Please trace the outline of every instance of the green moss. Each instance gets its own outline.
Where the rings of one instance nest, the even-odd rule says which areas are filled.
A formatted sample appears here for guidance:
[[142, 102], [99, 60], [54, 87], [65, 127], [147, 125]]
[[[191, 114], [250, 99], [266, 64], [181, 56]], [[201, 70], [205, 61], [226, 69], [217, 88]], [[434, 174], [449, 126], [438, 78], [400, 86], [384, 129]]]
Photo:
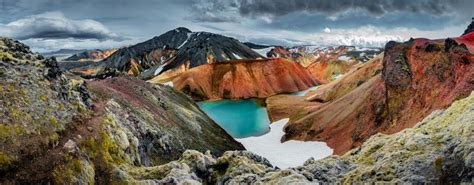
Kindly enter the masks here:
[[39, 98], [39, 99], [43, 101], [47, 101], [48, 99], [48, 97], [44, 95], [40, 95]]
[[443, 158], [441, 157], [439, 157], [435, 159], [434, 164], [435, 168], [439, 170], [442, 170], [442, 166]]
[[10, 166], [10, 165], [12, 162], [11, 156], [10, 158], [6, 153], [5, 155], [4, 151], [0, 150], [0, 169], [3, 169], [9, 166]]
[[9, 137], [11, 134], [11, 128], [5, 124], [0, 124], [0, 140], [4, 140], [2, 139]]
[[65, 111], [65, 107], [63, 103], [60, 103], [58, 109], [61, 111]]
[[28, 91], [26, 89], [22, 88], [20, 91], [20, 95], [25, 96], [27, 95]]
[[76, 108], [79, 112], [83, 112], [87, 111], [87, 109], [80, 101], [76, 100], [77, 101], [73, 101], [72, 104], [72, 105], [76, 107]]
[[82, 165], [81, 161], [77, 160], [74, 160], [70, 163], [72, 164], [71, 167], [73, 168], [71, 168], [74, 172], [78, 172], [77, 173], [82, 171]]
[[58, 124], [58, 121], [56, 117], [52, 115], [51, 115], [49, 120], [51, 125], [55, 126], [55, 128]]
[[85, 151], [89, 156], [97, 156], [97, 155], [99, 151], [99, 144], [94, 140], [96, 139], [92, 138], [93, 137], [87, 139], [82, 142], [81, 143], [80, 147], [81, 151]]
[[[100, 132], [100, 140], [98, 141], [93, 138], [89, 138], [82, 142], [80, 148], [87, 153], [92, 156], [99, 157], [104, 161], [108, 163], [115, 164], [120, 164], [125, 163], [130, 161], [127, 155], [126, 155], [109, 135], [106, 131]], [[103, 121], [103, 126], [109, 125], [111, 124], [115, 124], [115, 121], [111, 115], [107, 115]]]
[[16, 60], [11, 54], [11, 53], [0, 51], [0, 59], [7, 58], [11, 60]]
[[375, 162], [372, 156], [370, 156], [382, 147], [382, 145], [376, 145], [369, 149], [357, 158], [357, 162], [363, 164], [367, 165], [371, 165], [375, 163]]
[[14, 125], [0, 124], [0, 141], [1, 141], [5, 142], [7, 139], [11, 141], [13, 136], [18, 136], [22, 135], [26, 133], [26, 131], [24, 127], [20, 125]]
[[55, 142], [59, 141], [60, 136], [56, 133], [55, 133], [51, 134], [51, 136], [49, 137], [49, 141], [51, 142]]
[[87, 179], [87, 168], [88, 166], [83, 164], [83, 162], [79, 159], [72, 159], [72, 157], [68, 156], [66, 156], [66, 160], [69, 161], [67, 164], [60, 165], [56, 167], [52, 173], [54, 180], [55, 184], [92, 184], [94, 181], [94, 179]]
[[116, 164], [120, 164], [125, 162], [125, 159], [122, 154], [123, 153], [115, 142], [111, 139], [107, 133], [103, 132], [101, 134], [102, 141], [101, 144], [101, 148], [103, 151], [103, 156], [106, 161], [112, 163]]

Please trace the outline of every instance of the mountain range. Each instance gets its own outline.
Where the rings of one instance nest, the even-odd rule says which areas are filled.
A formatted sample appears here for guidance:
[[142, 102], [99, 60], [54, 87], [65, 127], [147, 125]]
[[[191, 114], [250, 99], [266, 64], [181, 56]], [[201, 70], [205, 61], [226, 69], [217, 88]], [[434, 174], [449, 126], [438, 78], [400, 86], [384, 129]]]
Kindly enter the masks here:
[[[68, 70], [62, 69], [54, 57], [48, 58], [32, 52], [27, 45], [9, 38], [0, 37], [0, 184], [350, 184], [379, 183], [402, 184], [473, 184], [474, 173], [474, 38], [473, 21], [464, 34], [454, 38], [433, 39], [416, 38], [403, 42], [389, 41], [382, 50], [370, 48], [356, 48], [348, 46], [325, 47], [303, 46], [296, 47], [270, 46], [241, 42], [233, 38], [206, 32], [193, 32], [185, 28], [177, 28], [147, 41], [119, 49], [103, 60]], [[249, 151], [205, 113], [195, 101], [230, 99], [244, 101], [252, 98], [258, 99], [272, 122], [286, 118], [290, 120], [281, 130], [283, 137], [276, 138], [279, 142], [306, 141], [324, 141], [335, 153], [320, 160], [309, 158], [303, 164], [284, 169], [278, 168], [265, 158]], [[308, 90], [300, 96], [292, 92]], [[278, 155], [278, 150], [268, 149]]]

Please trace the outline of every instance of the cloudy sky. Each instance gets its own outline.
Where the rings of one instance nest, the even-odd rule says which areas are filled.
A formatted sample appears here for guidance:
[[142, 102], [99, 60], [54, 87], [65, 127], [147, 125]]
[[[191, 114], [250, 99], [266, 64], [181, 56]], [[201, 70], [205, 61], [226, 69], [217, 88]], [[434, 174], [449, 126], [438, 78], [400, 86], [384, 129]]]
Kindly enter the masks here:
[[144, 41], [174, 28], [183, 26], [195, 31], [205, 31], [223, 34], [242, 40], [265, 44], [296, 45], [306, 44], [321, 45], [339, 45], [382, 46], [389, 40], [406, 40], [412, 37], [442, 38], [459, 36], [474, 16], [474, 0], [0, 0], [0, 35], [16, 38], [30, 45], [35, 51], [42, 52], [64, 48], [74, 49], [111, 48]]

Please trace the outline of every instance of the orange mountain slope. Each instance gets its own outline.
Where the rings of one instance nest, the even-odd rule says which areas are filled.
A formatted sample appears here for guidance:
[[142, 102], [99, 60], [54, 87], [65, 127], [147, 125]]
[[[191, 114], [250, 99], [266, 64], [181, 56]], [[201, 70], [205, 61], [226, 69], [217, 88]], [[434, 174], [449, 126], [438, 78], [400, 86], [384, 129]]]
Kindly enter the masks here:
[[190, 69], [172, 81], [175, 88], [198, 99], [208, 99], [212, 100], [229, 99], [263, 98], [280, 93], [289, 93], [304, 90], [319, 83], [299, 64], [284, 59], [276, 58], [274, 59], [250, 60], [244, 60], [207, 64]]

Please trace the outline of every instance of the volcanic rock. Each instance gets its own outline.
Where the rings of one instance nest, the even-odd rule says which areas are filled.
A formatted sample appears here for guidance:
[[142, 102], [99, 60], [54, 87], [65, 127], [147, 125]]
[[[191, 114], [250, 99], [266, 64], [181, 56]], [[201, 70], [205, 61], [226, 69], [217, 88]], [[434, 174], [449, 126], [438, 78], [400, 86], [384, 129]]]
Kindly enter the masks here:
[[162, 85], [155, 86], [136, 78], [127, 77], [108, 78], [104, 80], [84, 81], [68, 73], [56, 73], [57, 64], [54, 59], [45, 59], [31, 52], [25, 45], [7, 38], [0, 38], [0, 184], [76, 184], [87, 183], [110, 184], [112, 180], [110, 175], [120, 166], [139, 167], [160, 165], [176, 159], [187, 149], [193, 149], [202, 152], [208, 151], [215, 155], [220, 155], [229, 150], [244, 150], [243, 146], [237, 142], [197, 107], [193, 101], [183, 94]]

